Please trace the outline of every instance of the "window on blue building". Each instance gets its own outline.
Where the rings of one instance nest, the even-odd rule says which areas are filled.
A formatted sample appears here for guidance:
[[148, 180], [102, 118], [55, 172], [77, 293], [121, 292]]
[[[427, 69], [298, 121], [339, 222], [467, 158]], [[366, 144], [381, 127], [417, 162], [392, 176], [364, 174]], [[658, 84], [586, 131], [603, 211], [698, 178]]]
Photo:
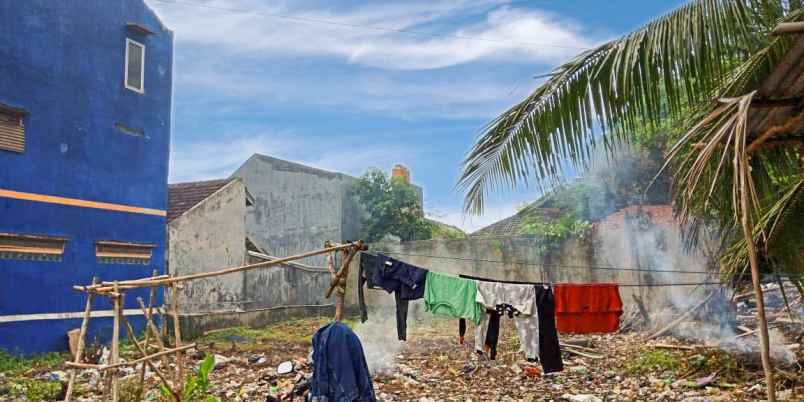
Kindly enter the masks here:
[[64, 252], [66, 239], [64, 238], [33, 235], [28, 235], [5, 233], [0, 233], [0, 259], [13, 260], [25, 260], [55, 262], [61, 261]]
[[157, 246], [153, 244], [144, 244], [113, 241], [96, 241], [96, 258], [99, 263], [112, 264], [125, 264], [146, 265], [150, 263], [153, 253], [153, 249]]
[[19, 109], [13, 108], [0, 104], [0, 149], [19, 153], [23, 153], [25, 149], [25, 131], [24, 120], [25, 112]]
[[144, 93], [145, 47], [143, 44], [130, 39], [126, 39], [125, 76], [125, 87], [139, 93]]

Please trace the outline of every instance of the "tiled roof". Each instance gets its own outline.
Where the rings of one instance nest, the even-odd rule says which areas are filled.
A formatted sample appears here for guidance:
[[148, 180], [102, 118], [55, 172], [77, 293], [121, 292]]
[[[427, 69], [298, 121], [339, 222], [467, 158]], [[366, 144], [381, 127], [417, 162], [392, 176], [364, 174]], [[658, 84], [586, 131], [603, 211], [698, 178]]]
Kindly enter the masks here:
[[514, 215], [506, 218], [473, 232], [470, 236], [478, 237], [516, 236], [520, 234], [520, 230], [524, 219], [529, 216], [538, 215], [547, 218], [553, 219], [561, 216], [561, 210], [557, 208], [539, 208], [534, 206], [535, 202]]
[[235, 179], [234, 178], [204, 181], [169, 184], [169, 196], [167, 220], [169, 222], [181, 215]]

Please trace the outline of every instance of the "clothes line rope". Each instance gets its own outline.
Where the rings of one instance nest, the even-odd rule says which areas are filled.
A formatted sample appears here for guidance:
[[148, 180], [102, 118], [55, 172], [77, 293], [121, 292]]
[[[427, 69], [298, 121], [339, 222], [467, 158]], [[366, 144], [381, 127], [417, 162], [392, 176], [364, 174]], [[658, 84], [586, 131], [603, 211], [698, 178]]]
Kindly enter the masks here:
[[458, 257], [442, 256], [404, 253], [388, 251], [373, 250], [372, 252], [393, 255], [397, 255], [426, 258], [456, 260], [460, 261], [493, 263], [506, 264], [510, 263], [514, 264], [536, 266], [545, 268], [546, 267], [599, 270], [616, 271], [644, 272], [659, 273], [674, 273], [697, 274], [717, 274], [717, 272], [701, 271], [669, 270], [657, 270], [645, 268], [617, 267], [590, 266], [582, 265], [546, 264], [523, 261], [508, 261], [485, 259]]

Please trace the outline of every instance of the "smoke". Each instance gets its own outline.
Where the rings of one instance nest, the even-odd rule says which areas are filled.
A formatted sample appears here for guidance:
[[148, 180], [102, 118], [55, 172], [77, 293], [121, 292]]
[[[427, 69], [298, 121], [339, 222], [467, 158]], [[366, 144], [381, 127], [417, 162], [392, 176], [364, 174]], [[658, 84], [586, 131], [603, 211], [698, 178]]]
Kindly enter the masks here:
[[[364, 323], [358, 323], [354, 331], [360, 339], [363, 347], [369, 369], [373, 376], [392, 373], [395, 367], [395, 360], [401, 349], [402, 345], [397, 336], [395, 312], [393, 307], [383, 306], [369, 311], [369, 320]], [[383, 295], [389, 298], [394, 298]]]
[[[634, 261], [638, 268], [650, 270], [637, 276], [641, 284], [682, 284], [677, 286], [636, 288], [631, 290], [634, 294], [640, 294], [651, 317], [654, 330], [663, 327], [680, 314], [706, 301], [690, 321], [675, 326], [671, 332], [679, 338], [693, 340], [731, 352], [754, 355], [758, 353], [758, 339], [754, 336], [738, 336], [737, 306], [729, 299], [735, 290], [718, 283], [717, 265], [712, 253], [706, 250], [717, 241], [703, 233], [697, 246], [691, 249], [684, 246], [677, 226], [657, 223], [657, 216], [650, 216], [651, 210], [638, 212], [625, 219], [624, 230], [604, 233], [604, 242], [630, 244], [623, 249], [608, 252], [609, 256], [621, 261]], [[794, 364], [796, 357], [786, 346], [784, 336], [779, 331], [770, 330], [770, 346], [772, 359], [783, 364]], [[741, 315], [755, 316], [755, 309], [746, 309]], [[623, 251], [630, 252], [630, 256], [625, 255], [611, 256]], [[768, 299], [779, 295], [765, 295]]]
[[[652, 329], [662, 328], [690, 308], [702, 303], [706, 297], [714, 293], [692, 319], [673, 328], [672, 334], [681, 338], [694, 340], [729, 351], [750, 354], [758, 353], [758, 342], [756, 335], [738, 337], [737, 307], [729, 300], [734, 290], [720, 284], [717, 259], [721, 252], [719, 239], [702, 229], [693, 248], [686, 243], [668, 205], [656, 205], [669, 203], [669, 182], [666, 176], [660, 186], [650, 188], [644, 199], [637, 199], [634, 193], [646, 190], [651, 177], [658, 172], [659, 166], [651, 162], [650, 151], [622, 148], [618, 149], [615, 159], [604, 159], [598, 156], [582, 180], [586, 185], [601, 189], [596, 196], [601, 199], [589, 201], [591, 217], [602, 216], [596, 227], [596, 235], [600, 241], [596, 248], [596, 259], [604, 265], [623, 265], [646, 271], [611, 273], [594, 279], [601, 281], [610, 280], [617, 283], [643, 285], [639, 287], [621, 287], [621, 293], [626, 304], [633, 302], [635, 296], [642, 301], [650, 316]], [[770, 331], [771, 355], [777, 362], [792, 363], [796, 357], [785, 345], [784, 335], [777, 331]], [[756, 310], [741, 307], [741, 315], [754, 316]], [[684, 284], [675, 286], [644, 286], [658, 284]], [[619, 211], [607, 210], [613, 206]], [[622, 204], [631, 205], [621, 209]]]

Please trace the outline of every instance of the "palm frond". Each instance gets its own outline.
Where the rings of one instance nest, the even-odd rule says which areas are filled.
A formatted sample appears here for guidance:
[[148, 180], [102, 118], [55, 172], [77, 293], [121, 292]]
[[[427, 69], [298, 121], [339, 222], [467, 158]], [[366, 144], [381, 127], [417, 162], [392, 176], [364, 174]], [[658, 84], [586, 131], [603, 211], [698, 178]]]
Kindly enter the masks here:
[[465, 210], [476, 214], [482, 211], [486, 194], [502, 187], [513, 187], [532, 179], [541, 185], [552, 184], [559, 180], [565, 162], [583, 168], [599, 141], [605, 146], [629, 140], [629, 133], [644, 128], [644, 123], [655, 124], [667, 116], [679, 116], [686, 107], [707, 103], [715, 91], [728, 84], [724, 80], [740, 61], [766, 46], [771, 25], [769, 16], [785, 13], [782, 1], [741, 0], [695, 0], [626, 36], [585, 52], [556, 69], [552, 77], [524, 100], [511, 108], [488, 125], [464, 162], [458, 188], [466, 191]]

